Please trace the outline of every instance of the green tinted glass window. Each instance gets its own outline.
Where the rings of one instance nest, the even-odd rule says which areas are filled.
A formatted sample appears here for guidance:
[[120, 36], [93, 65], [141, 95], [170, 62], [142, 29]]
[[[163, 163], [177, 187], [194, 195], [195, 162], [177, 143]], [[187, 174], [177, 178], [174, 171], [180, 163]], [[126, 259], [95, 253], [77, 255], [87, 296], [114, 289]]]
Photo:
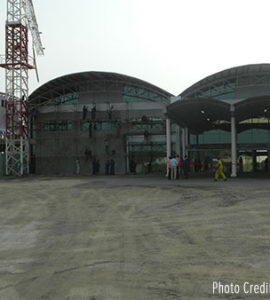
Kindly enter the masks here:
[[116, 126], [115, 122], [109, 122], [105, 121], [101, 123], [100, 126], [100, 130], [112, 130], [116, 128]]
[[62, 120], [60, 121], [50, 121], [43, 124], [43, 127], [44, 131], [67, 131], [72, 130], [72, 121], [66, 120]]
[[43, 124], [43, 127], [44, 131], [55, 131], [55, 122], [51, 121], [53, 122], [47, 122]]
[[241, 132], [237, 136], [237, 142], [240, 143], [270, 143], [270, 132], [269, 130], [259, 129], [252, 129]]
[[173, 123], [172, 125], [171, 123], [171, 133], [175, 133], [176, 131], [176, 127], [177, 125]]
[[[198, 140], [199, 144], [227, 144], [231, 142], [231, 137], [230, 132], [225, 131], [221, 130], [213, 130], [202, 133], [198, 136]], [[190, 144], [196, 144], [197, 142], [197, 136], [192, 134], [190, 136]]]
[[90, 123], [92, 127], [92, 130], [105, 131], [113, 130], [117, 128], [117, 123], [114, 121], [101, 121], [91, 122], [91, 120], [89, 124], [89, 121], [84, 120], [82, 121], [81, 122], [81, 126], [80, 126], [82, 131], [86, 131], [89, 130]]
[[79, 93], [70, 93], [59, 97], [55, 99], [55, 103], [58, 104], [68, 105], [77, 104], [79, 103]]
[[151, 144], [137, 143], [129, 144], [129, 152], [166, 152], [166, 143], [164, 142], [154, 142]]
[[158, 102], [167, 103], [169, 102], [167, 98], [163, 96], [148, 90], [137, 87], [131, 86], [124, 86], [123, 91], [122, 101], [125, 102], [142, 102], [153, 101]]
[[80, 124], [80, 127], [82, 131], [86, 131], [89, 130], [89, 121], [83, 120], [82, 120]]

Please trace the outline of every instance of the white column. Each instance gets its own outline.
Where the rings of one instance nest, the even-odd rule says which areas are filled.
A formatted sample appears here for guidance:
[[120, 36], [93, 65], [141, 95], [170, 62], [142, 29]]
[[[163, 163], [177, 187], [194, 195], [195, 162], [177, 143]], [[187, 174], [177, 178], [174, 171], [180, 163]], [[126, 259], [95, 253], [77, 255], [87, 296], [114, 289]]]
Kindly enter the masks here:
[[235, 117], [235, 108], [233, 104], [231, 106], [231, 158], [232, 168], [231, 177], [237, 177], [237, 151], [236, 138], [236, 134]]
[[176, 126], [176, 134], [175, 132], [176, 138], [175, 140], [176, 144], [176, 154], [180, 155], [181, 149], [180, 134], [180, 128], [177, 124]]
[[167, 118], [166, 121], [166, 137], [167, 153], [167, 159], [170, 155], [171, 157], [171, 129], [170, 127], [171, 123], [169, 118]]
[[186, 149], [187, 145], [189, 145], [189, 132], [187, 127], [186, 126], [184, 133], [185, 131], [185, 155], [188, 156], [188, 150], [187, 147]]

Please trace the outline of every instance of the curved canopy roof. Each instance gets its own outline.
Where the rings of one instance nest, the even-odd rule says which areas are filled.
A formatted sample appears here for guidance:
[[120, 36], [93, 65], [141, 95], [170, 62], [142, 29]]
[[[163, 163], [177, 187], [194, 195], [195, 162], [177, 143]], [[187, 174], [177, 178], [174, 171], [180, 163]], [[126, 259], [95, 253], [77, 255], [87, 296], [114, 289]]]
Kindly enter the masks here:
[[[183, 127], [189, 128], [192, 133], [199, 134], [205, 131], [216, 129], [230, 130], [231, 110], [231, 104], [220, 100], [209, 98], [184, 98], [173, 103], [167, 107], [168, 116], [176, 123]], [[253, 97], [237, 102], [234, 106], [234, 113], [236, 120], [238, 132], [253, 128], [257, 128], [270, 129], [270, 123], [262, 124], [258, 122], [254, 121], [254, 123], [243, 123], [242, 121], [250, 119], [263, 118], [270, 119], [270, 95], [264, 95], [266, 96]]]
[[79, 92], [81, 86], [85, 86], [87, 88], [91, 89], [91, 83], [95, 83], [100, 84], [100, 88], [104, 90], [104, 85], [108, 83], [113, 84], [126, 85], [146, 90], [154, 93], [164, 98], [165, 103], [169, 103], [169, 99], [173, 95], [168, 92], [160, 88], [142, 80], [132, 77], [125, 75], [115, 73], [105, 72], [90, 71], [88, 72], [75, 73], [59, 77], [48, 82], [43, 85], [36, 90], [30, 95], [29, 100], [30, 105], [39, 105], [44, 104], [48, 101], [57, 97], [70, 93]]
[[[188, 88], [181, 93], [181, 97], [191, 97], [191, 98], [203, 96], [211, 97], [219, 99], [230, 99], [235, 98], [242, 99], [241, 95], [237, 95], [238, 90], [244, 87], [249, 87], [267, 86], [270, 92], [270, 64], [252, 64], [250, 65], [239, 66], [224, 70], [220, 72], [211, 75], [199, 81]], [[258, 90], [256, 90], [255, 95]]]
[[175, 122], [181, 126], [189, 128], [191, 132], [199, 134], [205, 131], [213, 129], [217, 123], [225, 124], [230, 121], [230, 106], [229, 104], [219, 100], [208, 98], [188, 98], [173, 103], [167, 107], [168, 116]]
[[[238, 132], [253, 128], [257, 128], [270, 129], [270, 123], [266, 120], [270, 118], [270, 64], [255, 64], [236, 67], [222, 71], [204, 78], [181, 93], [181, 100], [169, 105], [167, 109], [169, 117], [175, 122], [182, 126], [189, 128], [191, 132], [198, 134], [213, 129], [217, 129], [230, 130], [231, 111], [232, 105], [234, 108], [234, 112]], [[264, 118], [267, 122], [260, 122], [259, 118]], [[253, 118], [252, 122], [244, 122]]]
[[236, 116], [238, 121], [242, 121], [247, 119], [250, 118], [255, 118], [262, 117], [269, 118], [270, 116], [270, 95], [264, 95], [266, 96], [254, 97], [248, 98], [235, 104], [236, 110]]

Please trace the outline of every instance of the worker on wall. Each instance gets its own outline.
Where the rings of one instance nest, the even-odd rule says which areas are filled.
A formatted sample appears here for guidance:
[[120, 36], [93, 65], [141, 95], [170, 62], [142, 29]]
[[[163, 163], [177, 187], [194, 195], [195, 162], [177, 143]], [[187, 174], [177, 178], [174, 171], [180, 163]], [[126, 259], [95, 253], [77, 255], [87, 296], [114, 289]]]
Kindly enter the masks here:
[[108, 109], [107, 112], [109, 120], [113, 119], [112, 118], [112, 114], [114, 107], [114, 106], [110, 104]]
[[91, 119], [94, 121], [96, 118], [96, 104], [93, 104], [91, 111]]
[[216, 169], [214, 181], [215, 180], [216, 182], [219, 177], [221, 174], [221, 176], [225, 182], [227, 179], [223, 171], [223, 164], [221, 159], [219, 157], [216, 165]]
[[84, 104], [83, 109], [83, 119], [84, 121], [87, 117], [87, 114], [88, 110], [86, 106]]

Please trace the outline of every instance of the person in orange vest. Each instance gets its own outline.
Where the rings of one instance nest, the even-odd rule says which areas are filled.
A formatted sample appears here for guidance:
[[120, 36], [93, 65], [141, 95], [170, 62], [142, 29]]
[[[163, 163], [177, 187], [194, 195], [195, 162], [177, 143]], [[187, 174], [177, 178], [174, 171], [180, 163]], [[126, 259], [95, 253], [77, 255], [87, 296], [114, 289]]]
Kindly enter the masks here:
[[170, 159], [172, 158], [171, 155], [168, 159], [167, 163], [168, 173], [168, 178], [170, 181], [171, 177], [171, 170]]

